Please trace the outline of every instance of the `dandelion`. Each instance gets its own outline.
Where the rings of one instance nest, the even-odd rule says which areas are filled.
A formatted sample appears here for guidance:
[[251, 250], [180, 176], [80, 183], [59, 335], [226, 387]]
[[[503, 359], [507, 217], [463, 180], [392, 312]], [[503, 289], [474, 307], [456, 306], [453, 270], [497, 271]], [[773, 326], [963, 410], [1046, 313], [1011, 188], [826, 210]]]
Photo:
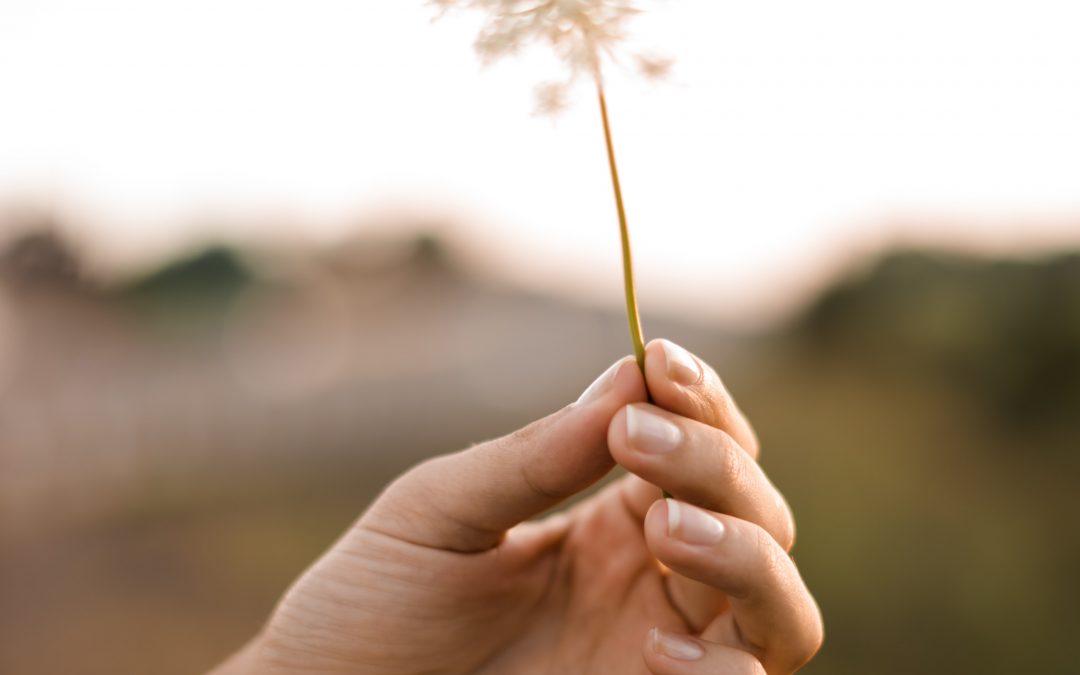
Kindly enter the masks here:
[[[484, 64], [506, 56], [515, 55], [531, 44], [547, 44], [568, 70], [564, 79], [538, 85], [536, 92], [536, 111], [545, 114], [557, 113], [567, 106], [570, 90], [579, 78], [586, 77], [594, 82], [603, 126], [605, 143], [619, 226], [623, 266], [626, 309], [635, 356], [644, 373], [644, 341], [637, 304], [628, 227], [612, 138], [602, 75], [602, 62], [620, 63], [620, 48], [629, 43], [628, 24], [640, 11], [633, 0], [430, 0], [441, 12], [453, 9], [474, 9], [486, 12], [487, 17], [473, 45]], [[664, 77], [671, 68], [671, 59], [638, 51], [631, 54], [634, 64], [645, 77], [655, 79]]]

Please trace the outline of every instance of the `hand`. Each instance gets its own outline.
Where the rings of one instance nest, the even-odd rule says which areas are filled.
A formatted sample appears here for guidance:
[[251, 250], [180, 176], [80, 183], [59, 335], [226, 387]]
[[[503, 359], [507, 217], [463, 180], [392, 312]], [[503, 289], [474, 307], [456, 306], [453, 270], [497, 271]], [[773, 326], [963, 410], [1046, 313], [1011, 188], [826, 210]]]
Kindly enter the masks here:
[[[613, 364], [575, 403], [508, 436], [423, 463], [395, 481], [346, 534], [289, 589], [262, 633], [218, 672], [225, 673], [657, 674], [664, 675], [791, 673], [807, 662], [820, 647], [823, 632], [820, 614], [788, 554], [795, 532], [789, 508], [754, 460], [758, 451], [755, 435], [711, 369], [671, 342], [653, 341], [647, 349], [645, 379], [631, 357]], [[632, 472], [571, 509], [538, 521], [522, 522], [603, 478], [616, 462]], [[662, 500], [659, 485], [680, 499]], [[654, 404], [646, 404], [646, 379]]]

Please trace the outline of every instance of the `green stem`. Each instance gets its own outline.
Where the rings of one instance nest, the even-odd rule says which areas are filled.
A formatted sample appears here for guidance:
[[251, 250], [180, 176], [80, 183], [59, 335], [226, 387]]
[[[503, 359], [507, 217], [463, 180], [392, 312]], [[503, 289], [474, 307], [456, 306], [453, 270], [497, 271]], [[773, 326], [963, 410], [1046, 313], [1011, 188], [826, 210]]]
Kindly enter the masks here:
[[[603, 126], [609, 166], [618, 216], [622, 253], [626, 309], [630, 332], [636, 359], [643, 376], [645, 372], [645, 345], [637, 303], [629, 235], [625, 210], [615, 156], [605, 96], [601, 81], [598, 76], [596, 80], [598, 97]], [[662, 489], [663, 498], [670, 498], [671, 494]]]
[[637, 304], [628, 227], [616, 162], [603, 86], [597, 78], [597, 91], [604, 132], [608, 159], [619, 223], [622, 252], [625, 298], [628, 321], [636, 360], [643, 374], [645, 366], [645, 346]]

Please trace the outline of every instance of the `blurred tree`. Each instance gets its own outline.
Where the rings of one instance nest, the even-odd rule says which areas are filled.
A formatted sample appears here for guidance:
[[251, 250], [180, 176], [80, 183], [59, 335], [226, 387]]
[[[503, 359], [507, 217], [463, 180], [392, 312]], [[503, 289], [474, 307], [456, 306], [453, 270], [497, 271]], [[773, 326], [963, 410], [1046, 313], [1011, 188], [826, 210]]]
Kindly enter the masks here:
[[858, 361], [860, 366], [882, 374], [933, 376], [981, 403], [1004, 430], [1022, 431], [1069, 417], [1080, 407], [1080, 254], [1069, 254], [1043, 260], [1019, 261], [989, 261], [952, 255], [908, 251], [885, 256], [863, 276], [843, 282], [826, 293], [806, 314], [796, 331], [812, 349]]
[[190, 329], [202, 329], [219, 327], [225, 319], [228, 309], [237, 295], [254, 281], [254, 275], [233, 250], [219, 246], [203, 250], [190, 257], [178, 260], [117, 290], [120, 299], [157, 327], [184, 332]]
[[63, 288], [71, 288], [79, 285], [80, 273], [78, 261], [68, 244], [51, 225], [45, 224], [14, 240], [0, 253], [0, 278], [15, 287], [44, 286]]

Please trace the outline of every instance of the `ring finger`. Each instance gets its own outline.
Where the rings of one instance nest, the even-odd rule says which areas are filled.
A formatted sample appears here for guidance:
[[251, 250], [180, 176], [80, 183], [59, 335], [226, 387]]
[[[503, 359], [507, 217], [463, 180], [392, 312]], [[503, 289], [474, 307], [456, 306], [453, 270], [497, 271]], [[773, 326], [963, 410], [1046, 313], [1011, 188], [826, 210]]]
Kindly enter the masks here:
[[702, 638], [727, 646], [742, 648], [759, 658], [769, 673], [790, 673], [802, 666], [816, 653], [823, 640], [823, 626], [818, 608], [790, 558], [766, 532], [752, 523], [729, 516], [712, 513], [688, 504], [669, 499], [655, 504], [646, 516], [645, 533], [647, 544], [655, 557], [675, 572], [722, 592], [728, 597], [730, 608], [703, 631]]

